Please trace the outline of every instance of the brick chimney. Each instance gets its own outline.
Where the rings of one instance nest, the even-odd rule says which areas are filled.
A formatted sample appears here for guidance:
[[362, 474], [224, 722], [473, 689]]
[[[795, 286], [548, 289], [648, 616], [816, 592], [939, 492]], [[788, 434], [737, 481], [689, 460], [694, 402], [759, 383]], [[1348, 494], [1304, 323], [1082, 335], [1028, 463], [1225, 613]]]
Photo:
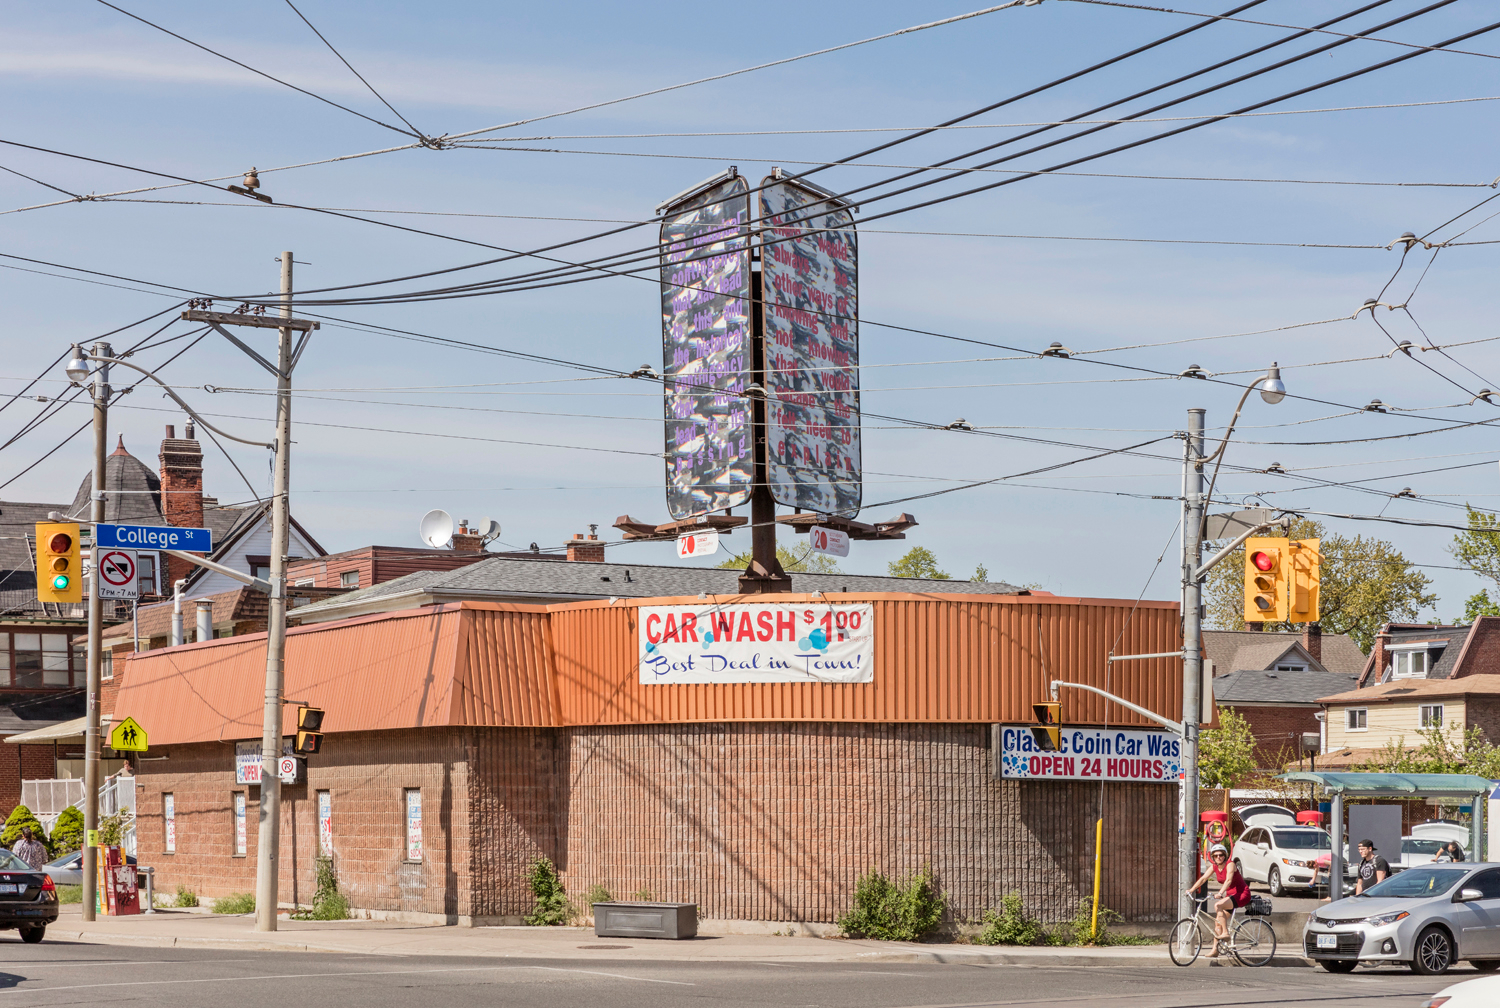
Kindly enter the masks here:
[[1386, 662], [1386, 645], [1390, 638], [1391, 624], [1387, 623], [1381, 626], [1374, 638], [1368, 677], [1358, 683], [1359, 688], [1378, 685], [1383, 674]]
[[485, 551], [482, 537], [469, 527], [467, 519], [460, 521], [460, 528], [451, 536], [451, 547], [455, 553], [466, 554], [479, 554]]
[[1322, 635], [1320, 623], [1313, 622], [1306, 624], [1303, 636], [1303, 644], [1305, 649], [1312, 658], [1320, 664], [1322, 663]]
[[[167, 425], [159, 456], [162, 508], [167, 524], [180, 527], [204, 527], [202, 451], [192, 423], [185, 425], [185, 438], [177, 439], [174, 425]], [[195, 566], [178, 558], [166, 557], [167, 581], [166, 590], [170, 593], [172, 583], [189, 575]]]
[[574, 534], [573, 539], [566, 543], [567, 549], [567, 557], [568, 561], [605, 562], [605, 547], [596, 534], [597, 525], [590, 525], [590, 534], [586, 537], [582, 534]]

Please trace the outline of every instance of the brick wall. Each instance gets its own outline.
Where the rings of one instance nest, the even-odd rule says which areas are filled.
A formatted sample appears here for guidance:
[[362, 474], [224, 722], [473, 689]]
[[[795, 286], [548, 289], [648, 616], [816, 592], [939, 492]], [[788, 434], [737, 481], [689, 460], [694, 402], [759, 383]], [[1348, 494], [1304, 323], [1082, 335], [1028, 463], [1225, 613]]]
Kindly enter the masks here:
[[1500, 673], [1500, 617], [1480, 617], [1473, 626], [1464, 647], [1462, 666], [1453, 670], [1454, 677]]
[[1478, 694], [1471, 694], [1466, 697], [1465, 712], [1465, 728], [1479, 727], [1490, 744], [1500, 746], [1500, 696], [1489, 696]]
[[0, 824], [4, 821], [21, 801], [21, 781], [52, 779], [55, 769], [53, 745], [13, 745], [0, 741]]
[[[898, 876], [930, 865], [959, 918], [976, 918], [1019, 889], [1029, 908], [1050, 922], [1070, 918], [1090, 889], [1100, 786], [1090, 783], [996, 781], [992, 778], [988, 724], [737, 723], [552, 729], [439, 729], [329, 735], [304, 784], [283, 789], [283, 900], [310, 901], [317, 844], [316, 790], [332, 793], [334, 845], [341, 887], [356, 908], [514, 922], [534, 903], [524, 882], [527, 865], [540, 854], [555, 861], [575, 899], [596, 882], [623, 899], [645, 889], [658, 899], [697, 902], [703, 918], [831, 922], [847, 910], [858, 875], [873, 867]], [[248, 790], [247, 857], [232, 857], [233, 746], [171, 746], [169, 760], [142, 763], [138, 837], [143, 862], [158, 865], [158, 887], [166, 893], [183, 884], [207, 897], [254, 889], [257, 788]], [[1106, 846], [1103, 903], [1131, 920], [1169, 920], [1174, 914], [1176, 788], [1162, 785], [1110, 784], [1103, 789]], [[422, 787], [426, 857], [420, 865], [405, 862], [403, 788]], [[160, 794], [176, 794], [177, 854], [164, 855]]]
[[1320, 708], [1316, 706], [1301, 707], [1267, 706], [1263, 707], [1234, 705], [1233, 709], [1247, 720], [1256, 739], [1255, 757], [1259, 768], [1278, 768], [1286, 758], [1295, 759], [1299, 751], [1301, 733], [1317, 734], [1321, 726], [1314, 716]]

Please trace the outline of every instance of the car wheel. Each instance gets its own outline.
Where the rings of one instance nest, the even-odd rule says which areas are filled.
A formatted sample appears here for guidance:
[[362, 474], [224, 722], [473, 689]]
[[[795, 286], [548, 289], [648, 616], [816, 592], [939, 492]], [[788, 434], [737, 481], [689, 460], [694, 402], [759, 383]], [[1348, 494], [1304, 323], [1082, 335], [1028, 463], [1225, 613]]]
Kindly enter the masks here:
[[1283, 897], [1287, 895], [1286, 889], [1282, 882], [1280, 873], [1278, 868], [1274, 866], [1269, 869], [1268, 878], [1268, 885], [1270, 892], [1273, 897]]
[[46, 930], [45, 926], [22, 928], [20, 934], [23, 942], [33, 944], [42, 942]]
[[1483, 973], [1493, 972], [1500, 969], [1500, 960], [1470, 960], [1469, 965], [1477, 971]]
[[1454, 949], [1452, 940], [1448, 933], [1436, 926], [1428, 928], [1419, 934], [1415, 944], [1412, 966], [1414, 972], [1421, 975], [1439, 975], [1444, 973], [1452, 966], [1454, 959]]
[[1352, 973], [1358, 964], [1356, 960], [1320, 960], [1319, 965], [1327, 972], [1338, 974], [1343, 974]]
[[1243, 870], [1243, 866], [1239, 858], [1234, 858], [1233, 864], [1235, 871], [1242, 875], [1248, 882], [1248, 876], [1246, 876]]

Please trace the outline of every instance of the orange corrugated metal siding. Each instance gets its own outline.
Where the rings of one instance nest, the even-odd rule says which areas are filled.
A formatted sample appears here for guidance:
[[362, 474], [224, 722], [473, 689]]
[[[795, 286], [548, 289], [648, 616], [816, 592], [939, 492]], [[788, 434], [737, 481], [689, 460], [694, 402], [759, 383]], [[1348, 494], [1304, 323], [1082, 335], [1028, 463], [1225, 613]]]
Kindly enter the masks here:
[[[839, 601], [870, 601], [875, 607], [876, 641], [874, 682], [869, 684], [782, 683], [660, 686], [638, 683], [635, 616], [639, 605], [696, 603], [697, 599], [635, 600], [617, 604], [581, 603], [550, 607], [561, 721], [567, 724], [596, 724], [733, 720], [934, 721], [973, 722], [1030, 721], [1032, 703], [1046, 699], [1048, 681], [1055, 678], [1106, 687], [1122, 697], [1175, 718], [1179, 714], [1180, 664], [1176, 658], [1120, 663], [1106, 673], [1106, 656], [1118, 636], [1117, 654], [1164, 652], [1180, 647], [1175, 605], [1142, 602], [1132, 615], [1128, 602], [1033, 597], [841, 595]], [[1105, 723], [1105, 700], [1081, 691], [1068, 691], [1063, 698], [1068, 719], [1077, 723]], [[1109, 724], [1143, 723], [1144, 719], [1111, 704]], [[805, 596], [792, 596], [786, 604], [808, 601]]]
[[483, 725], [549, 726], [559, 724], [553, 685], [550, 650], [547, 638], [548, 613], [538, 607], [533, 611], [507, 611], [463, 610], [464, 638], [457, 665], [458, 686], [454, 691], [450, 724]]

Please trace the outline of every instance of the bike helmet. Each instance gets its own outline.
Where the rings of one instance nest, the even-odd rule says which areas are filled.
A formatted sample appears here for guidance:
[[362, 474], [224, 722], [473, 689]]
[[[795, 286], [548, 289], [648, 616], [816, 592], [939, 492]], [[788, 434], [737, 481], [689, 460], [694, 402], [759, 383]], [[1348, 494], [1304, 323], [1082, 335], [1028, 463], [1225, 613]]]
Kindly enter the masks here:
[[1223, 853], [1227, 855], [1229, 852], [1227, 847], [1222, 844], [1216, 843], [1209, 848], [1209, 854], [1211, 855], [1215, 853]]

